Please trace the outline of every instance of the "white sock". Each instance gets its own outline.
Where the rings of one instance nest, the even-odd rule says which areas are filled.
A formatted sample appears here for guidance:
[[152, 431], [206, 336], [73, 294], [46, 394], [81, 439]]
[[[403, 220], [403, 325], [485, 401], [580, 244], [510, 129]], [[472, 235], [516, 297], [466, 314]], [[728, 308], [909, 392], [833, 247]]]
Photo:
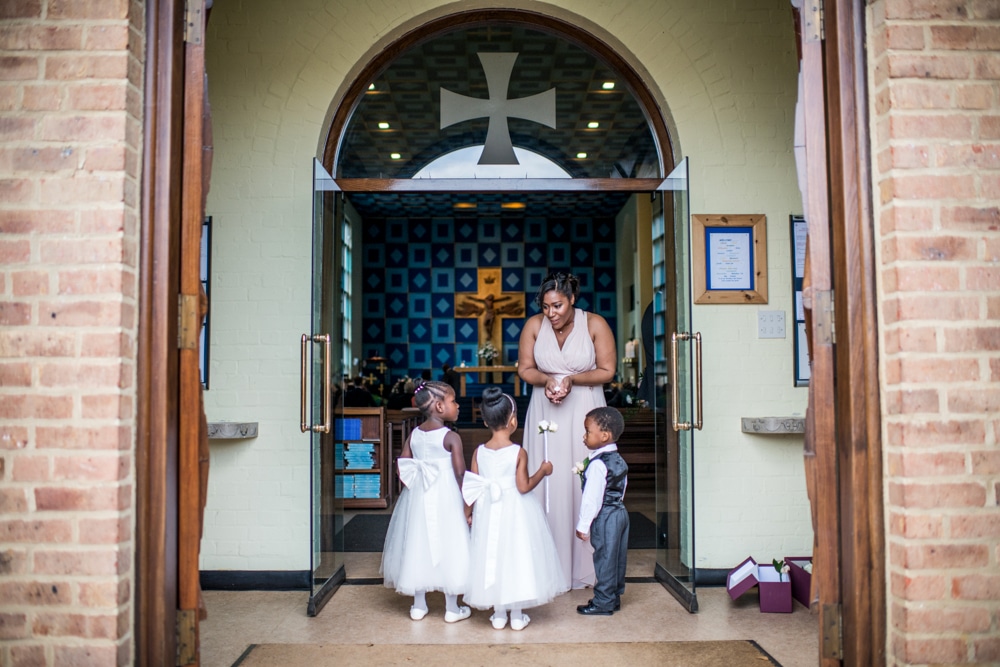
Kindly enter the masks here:
[[428, 609], [426, 601], [426, 591], [415, 591], [414, 598], [413, 607], [419, 609], [426, 611]]
[[446, 611], [453, 613], [459, 613], [459, 606], [457, 601], [458, 595], [447, 594], [445, 595], [446, 601]]
[[505, 622], [507, 618], [507, 611], [494, 608], [494, 612], [492, 616], [491, 615], [491, 620], [498, 620], [503, 619]]
[[510, 614], [511, 619], [521, 619], [523, 615], [521, 607], [512, 607]]

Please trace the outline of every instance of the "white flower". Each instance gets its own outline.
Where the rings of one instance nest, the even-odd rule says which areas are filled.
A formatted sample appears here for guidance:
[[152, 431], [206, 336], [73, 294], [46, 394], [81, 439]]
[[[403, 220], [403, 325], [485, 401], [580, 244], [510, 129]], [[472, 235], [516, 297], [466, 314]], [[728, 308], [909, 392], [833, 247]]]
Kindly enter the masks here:
[[543, 434], [546, 432], [556, 432], [558, 427], [556, 423], [547, 420], [543, 420], [538, 423], [538, 430], [539, 434]]
[[559, 426], [555, 423], [553, 422], [549, 424], [549, 428], [548, 430], [553, 433], [557, 431]]
[[573, 473], [578, 475], [584, 472], [584, 466], [582, 461], [575, 463], [572, 469]]

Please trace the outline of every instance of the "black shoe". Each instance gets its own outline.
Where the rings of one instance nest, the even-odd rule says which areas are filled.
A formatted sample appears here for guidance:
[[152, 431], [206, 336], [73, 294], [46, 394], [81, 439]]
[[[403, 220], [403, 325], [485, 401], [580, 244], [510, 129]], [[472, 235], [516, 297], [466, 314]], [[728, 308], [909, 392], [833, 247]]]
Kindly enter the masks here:
[[603, 610], [596, 607], [591, 603], [590, 604], [577, 606], [577, 612], [582, 615], [612, 616], [614, 612], [611, 610]]
[[[617, 600], [613, 608], [613, 611], [616, 612], [620, 611], [621, 607], [620, 599], [618, 600]], [[593, 604], [593, 599], [589, 599], [591, 600], [588, 600], [588, 606], [592, 606]]]

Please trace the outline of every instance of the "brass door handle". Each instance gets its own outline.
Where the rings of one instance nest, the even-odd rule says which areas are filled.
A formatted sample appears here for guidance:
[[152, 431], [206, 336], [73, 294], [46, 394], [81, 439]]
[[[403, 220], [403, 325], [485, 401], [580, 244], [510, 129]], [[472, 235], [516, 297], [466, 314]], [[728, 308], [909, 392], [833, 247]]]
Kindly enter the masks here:
[[[314, 432], [329, 433], [332, 428], [332, 416], [330, 396], [331, 376], [331, 336], [327, 334], [316, 334], [310, 337], [307, 333], [301, 336], [300, 365], [300, 431], [305, 432], [310, 431]], [[306, 379], [307, 371], [307, 348], [310, 341], [324, 343], [323, 354], [323, 377], [324, 381], [321, 388], [321, 411], [323, 415], [323, 420], [321, 424], [310, 425], [307, 415], [306, 403], [307, 399], [307, 383]]]
[[703, 425], [702, 408], [702, 338], [700, 332], [696, 332], [693, 336], [694, 340], [695, 362], [695, 371], [693, 379], [695, 383], [695, 414], [693, 428], [701, 430]]
[[[693, 429], [702, 429], [703, 422], [702, 413], [702, 350], [700, 333], [674, 332], [671, 337], [671, 389], [672, 409], [671, 422], [674, 431], [687, 431]], [[695, 416], [693, 422], [679, 422], [679, 416], [680, 406], [678, 380], [678, 370], [677, 359], [678, 341], [694, 340], [695, 368], [693, 380], [696, 400], [695, 405]]]

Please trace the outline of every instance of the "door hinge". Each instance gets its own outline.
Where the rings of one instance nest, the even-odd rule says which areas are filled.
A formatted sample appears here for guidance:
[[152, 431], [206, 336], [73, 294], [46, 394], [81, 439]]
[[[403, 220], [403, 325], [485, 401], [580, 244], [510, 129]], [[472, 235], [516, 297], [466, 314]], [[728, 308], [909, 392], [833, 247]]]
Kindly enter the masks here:
[[831, 345], [836, 342], [834, 308], [834, 290], [818, 290], [813, 292], [813, 315], [815, 319], [814, 329], [816, 333], [816, 342], [820, 344]]
[[176, 643], [177, 651], [175, 664], [179, 667], [195, 663], [197, 655], [196, 628], [197, 610], [178, 610], [176, 618]]
[[803, 21], [804, 25], [803, 34], [805, 41], [810, 42], [821, 41], [825, 39], [824, 12], [823, 0], [806, 0], [802, 7]]
[[197, 349], [200, 325], [199, 310], [199, 296], [180, 294], [178, 298], [178, 349]]
[[205, 0], [185, 0], [184, 27], [184, 41], [190, 44], [201, 45], [204, 35], [204, 16]]
[[842, 659], [843, 655], [842, 623], [841, 618], [841, 604], [828, 604], [822, 606], [821, 651], [821, 657], [825, 659]]

